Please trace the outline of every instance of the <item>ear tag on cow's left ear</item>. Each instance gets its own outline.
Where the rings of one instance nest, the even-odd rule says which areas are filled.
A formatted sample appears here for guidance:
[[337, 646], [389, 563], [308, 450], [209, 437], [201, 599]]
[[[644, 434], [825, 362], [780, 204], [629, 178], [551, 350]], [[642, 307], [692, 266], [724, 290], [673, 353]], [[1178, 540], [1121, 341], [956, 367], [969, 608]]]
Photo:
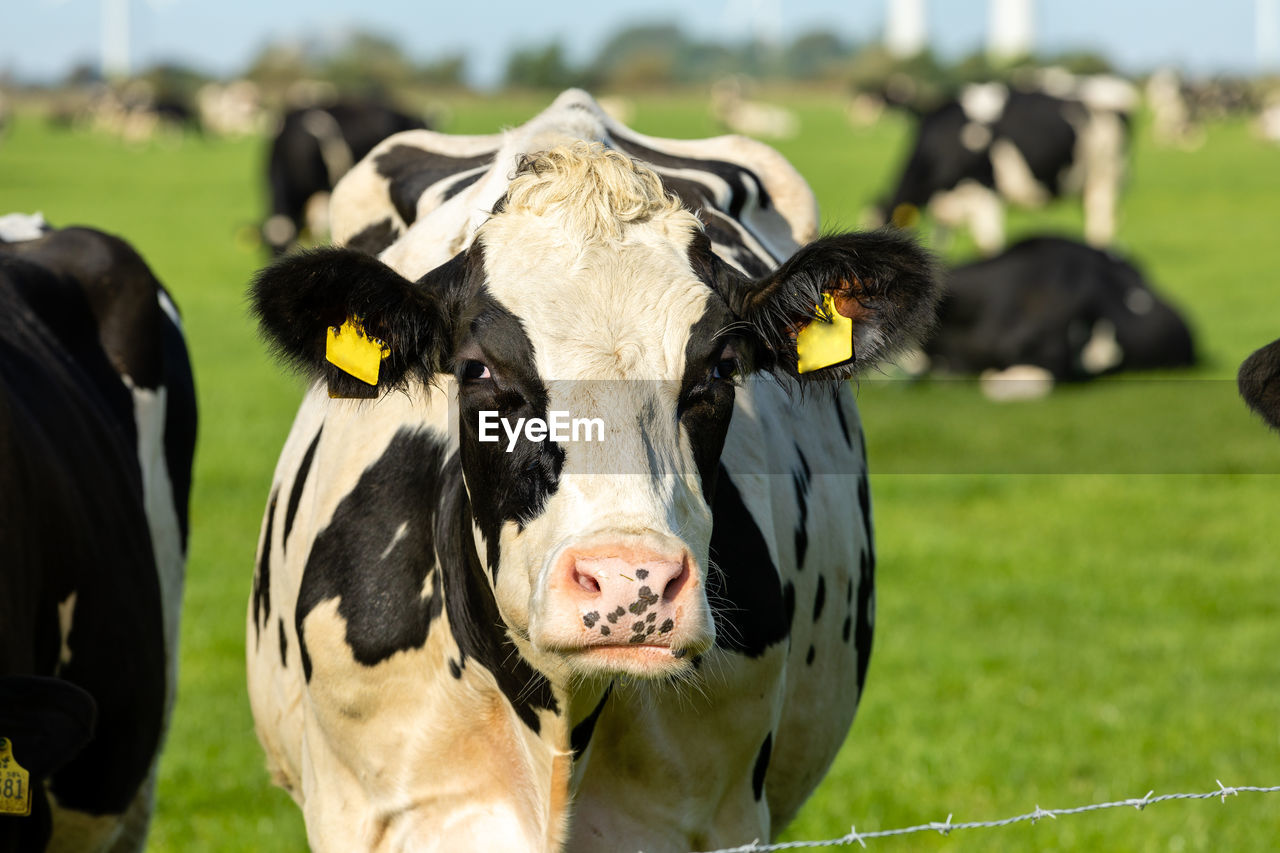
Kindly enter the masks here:
[[12, 750], [12, 742], [8, 738], [0, 737], [0, 815], [28, 816], [31, 811], [29, 772], [18, 764]]
[[379, 339], [367, 335], [360, 321], [355, 318], [349, 318], [339, 327], [328, 327], [326, 341], [326, 360], [350, 375], [372, 386], [377, 386], [381, 361], [391, 354], [389, 347]]
[[797, 333], [795, 340], [798, 359], [797, 372], [803, 374], [850, 361], [854, 357], [853, 342], [853, 320], [837, 312], [831, 292], [824, 292], [822, 305], [816, 307], [816, 317]]

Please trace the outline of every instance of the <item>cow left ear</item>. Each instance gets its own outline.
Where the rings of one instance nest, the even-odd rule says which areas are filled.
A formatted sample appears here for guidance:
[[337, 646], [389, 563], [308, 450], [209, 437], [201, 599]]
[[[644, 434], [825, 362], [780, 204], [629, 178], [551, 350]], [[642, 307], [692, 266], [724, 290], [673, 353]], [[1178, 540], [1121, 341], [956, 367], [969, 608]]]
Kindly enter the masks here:
[[772, 351], [776, 368], [802, 379], [846, 379], [927, 334], [934, 320], [938, 289], [933, 257], [899, 230], [885, 229], [828, 236], [803, 247], [772, 273], [754, 282], [742, 295], [737, 313], [752, 323]]
[[373, 398], [386, 389], [398, 386], [415, 373], [428, 381], [438, 372], [451, 338], [449, 317], [444, 298], [448, 284], [460, 272], [463, 255], [432, 271], [417, 282], [408, 281], [376, 258], [348, 249], [319, 249], [287, 256], [257, 274], [250, 291], [253, 312], [257, 315], [262, 333], [279, 356], [302, 373], [326, 379], [331, 397]]

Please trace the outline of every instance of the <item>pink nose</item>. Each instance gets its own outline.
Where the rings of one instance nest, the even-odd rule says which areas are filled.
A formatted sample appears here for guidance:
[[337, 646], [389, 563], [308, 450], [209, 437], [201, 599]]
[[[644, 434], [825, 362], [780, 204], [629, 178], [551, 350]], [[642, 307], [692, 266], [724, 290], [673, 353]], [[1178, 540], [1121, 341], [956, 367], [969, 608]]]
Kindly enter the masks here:
[[606, 545], [565, 552], [561, 559], [560, 590], [575, 603], [588, 636], [598, 635], [596, 642], [669, 645], [684, 612], [686, 600], [696, 593], [692, 557], [689, 553], [661, 554], [647, 549]]

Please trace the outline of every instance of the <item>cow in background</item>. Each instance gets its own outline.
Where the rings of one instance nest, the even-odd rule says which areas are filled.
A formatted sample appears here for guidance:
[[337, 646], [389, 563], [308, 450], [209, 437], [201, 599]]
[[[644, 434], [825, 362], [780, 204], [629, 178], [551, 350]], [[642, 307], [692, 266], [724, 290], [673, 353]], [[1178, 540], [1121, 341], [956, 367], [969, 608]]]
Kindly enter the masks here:
[[351, 101], [289, 110], [283, 117], [280, 128], [271, 142], [267, 167], [270, 213], [262, 228], [263, 240], [274, 255], [279, 255], [291, 248], [304, 232], [317, 239], [328, 232], [328, 196], [340, 178], [379, 142], [396, 132], [427, 127], [423, 120], [381, 104]]
[[1047, 392], [1055, 381], [1079, 381], [1117, 371], [1185, 367], [1196, 362], [1192, 332], [1177, 310], [1159, 296], [1135, 265], [1120, 256], [1060, 237], [1035, 237], [1024, 240], [995, 257], [960, 266], [946, 275], [936, 329], [923, 348], [930, 367], [943, 373], [983, 375], [983, 390], [993, 397]]
[[902, 228], [914, 225], [925, 210], [943, 228], [968, 227], [978, 248], [989, 256], [1004, 246], [1004, 204], [1035, 208], [1059, 197], [1078, 195], [1083, 199], [1086, 241], [1095, 246], [1108, 245], [1115, 233], [1118, 196], [1125, 173], [1130, 126], [1129, 113], [1137, 97], [1133, 87], [1117, 78], [1088, 79], [1047, 75], [1037, 90], [1026, 91], [997, 82], [965, 86], [956, 97], [922, 114], [908, 158], [893, 192], [870, 212], [871, 225], [889, 221]]
[[1275, 429], [1280, 430], [1280, 338], [1256, 351], [1243, 362], [1238, 374], [1238, 386], [1241, 394], [1247, 404]]
[[0, 217], [0, 569], [0, 732], [16, 761], [45, 782], [31, 792], [30, 817], [0, 816], [0, 840], [23, 852], [45, 850], [140, 851], [144, 845], [153, 803], [157, 763], [176, 689], [179, 613], [187, 548], [189, 487], [196, 426], [195, 389], [177, 310], [142, 258], [122, 239], [88, 228], [50, 229], [38, 215]]

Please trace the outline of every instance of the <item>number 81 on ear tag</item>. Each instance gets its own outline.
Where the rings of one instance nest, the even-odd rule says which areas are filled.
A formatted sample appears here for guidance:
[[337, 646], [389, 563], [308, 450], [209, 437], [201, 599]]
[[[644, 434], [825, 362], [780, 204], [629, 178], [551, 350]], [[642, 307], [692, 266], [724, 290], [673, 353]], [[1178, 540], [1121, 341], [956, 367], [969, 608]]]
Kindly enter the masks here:
[[31, 808], [29, 778], [29, 773], [17, 763], [12, 750], [12, 743], [9, 739], [0, 737], [0, 815], [26, 816], [30, 814]]

